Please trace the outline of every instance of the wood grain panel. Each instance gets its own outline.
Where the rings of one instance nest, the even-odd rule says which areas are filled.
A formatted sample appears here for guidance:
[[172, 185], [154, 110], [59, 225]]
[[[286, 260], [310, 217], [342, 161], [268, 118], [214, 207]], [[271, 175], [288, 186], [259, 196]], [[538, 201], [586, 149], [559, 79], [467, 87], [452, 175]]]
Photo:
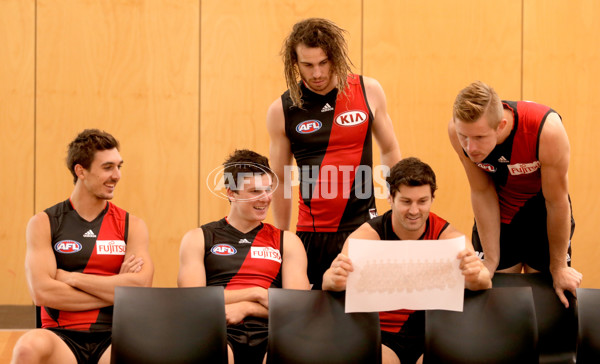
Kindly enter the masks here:
[[151, 253], [156, 266], [154, 286], [174, 286], [176, 282], [179, 240], [184, 232], [197, 221], [198, 179], [199, 2], [194, 0], [118, 1], [38, 0], [38, 9], [37, 165], [36, 210], [41, 210], [68, 197], [72, 189], [71, 177], [64, 164], [66, 146], [81, 129], [93, 127], [108, 130], [120, 140], [124, 163], [122, 178], [114, 202], [147, 222], [150, 231]]
[[4, 167], [0, 175], [0, 200], [3, 204], [0, 214], [0, 244], [2, 248], [0, 255], [0, 304], [30, 304], [31, 299], [28, 293], [24, 272], [25, 240], [25, 227], [33, 211], [34, 131], [34, 82], [35, 14], [34, 1], [11, 0], [0, 2], [0, 59], [2, 63], [0, 67], [0, 126], [2, 130], [0, 134], [0, 165]]
[[597, 16], [600, 12], [600, 3], [593, 0], [570, 1], [566, 0], [547, 1], [524, 0], [524, 51], [523, 94], [524, 98], [549, 105], [561, 115], [569, 136], [571, 148], [569, 175], [569, 188], [573, 205], [573, 211], [576, 222], [576, 229], [573, 238], [573, 266], [584, 274], [583, 286], [591, 288], [600, 288], [600, 271], [597, 267], [597, 263], [600, 258], [600, 246], [596, 243], [597, 222], [600, 211], [599, 179], [600, 161], [597, 150], [593, 146], [600, 136], [600, 125], [597, 120], [597, 114], [600, 107], [600, 37], [600, 24], [597, 20]]
[[12, 353], [14, 346], [20, 337], [28, 331], [25, 330], [0, 330], [0, 363], [10, 363], [12, 357]]
[[[457, 93], [471, 82], [479, 79], [492, 85], [505, 98], [520, 98], [521, 26], [521, 0], [480, 1], [476, 0], [444, 1], [431, 0], [419, 1], [404, 0], [391, 2], [382, 0], [364, 2], [364, 35], [363, 58], [364, 74], [378, 79], [386, 92], [389, 113], [393, 121], [403, 157], [415, 156], [430, 164], [437, 174], [439, 188], [433, 210], [448, 219], [462, 231], [470, 235], [473, 219], [468, 184], [463, 168], [449, 142], [446, 126], [452, 115], [452, 104]], [[380, 213], [389, 209], [389, 205], [384, 201], [377, 201]]]
[[[325, 1], [285, 1], [251, 0], [241, 2], [233, 0], [203, 0], [202, 4], [201, 55], [201, 149], [200, 220], [204, 223], [221, 218], [228, 213], [228, 203], [212, 195], [207, 186], [203, 184], [211, 170], [219, 166], [235, 148], [248, 148], [268, 156], [269, 139], [265, 124], [266, 111], [270, 104], [286, 90], [282, 61], [279, 53], [284, 39], [289, 33], [294, 23], [307, 17], [327, 17], [348, 31], [348, 40], [351, 57], [356, 67], [360, 70], [361, 22], [361, 0]], [[294, 227], [297, 217], [297, 208], [294, 206], [292, 219]], [[267, 221], [273, 222], [270, 216]]]

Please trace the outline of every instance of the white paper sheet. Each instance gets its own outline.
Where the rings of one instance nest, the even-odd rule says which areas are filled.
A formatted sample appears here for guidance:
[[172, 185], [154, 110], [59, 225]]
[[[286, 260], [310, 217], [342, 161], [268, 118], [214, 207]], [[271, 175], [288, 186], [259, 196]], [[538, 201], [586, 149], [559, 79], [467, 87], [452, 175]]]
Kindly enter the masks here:
[[446, 240], [391, 241], [350, 239], [348, 253], [355, 270], [348, 275], [345, 312], [372, 312], [405, 309], [421, 310], [430, 309], [441, 309], [455, 311], [463, 311], [464, 289], [464, 278], [459, 267], [460, 262], [456, 257], [465, 247], [465, 236]]

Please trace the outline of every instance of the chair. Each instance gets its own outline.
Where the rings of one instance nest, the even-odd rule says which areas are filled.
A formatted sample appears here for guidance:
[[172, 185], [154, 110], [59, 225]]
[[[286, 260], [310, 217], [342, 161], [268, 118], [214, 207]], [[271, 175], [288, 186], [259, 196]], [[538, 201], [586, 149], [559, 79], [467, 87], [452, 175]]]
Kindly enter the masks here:
[[111, 363], [145, 364], [164, 363], [174, 364], [183, 363], [227, 363], [227, 342], [224, 297], [224, 288], [214, 287], [174, 288], [116, 287], [115, 292], [113, 323]]
[[578, 336], [576, 354], [577, 364], [596, 363], [600, 362], [600, 289], [582, 288], [576, 289], [577, 297], [578, 319]]
[[531, 287], [532, 289], [538, 327], [539, 340], [538, 345], [540, 353], [539, 363], [544, 364], [557, 363], [571, 364], [575, 362], [575, 356], [577, 336], [577, 323], [576, 302], [573, 296], [567, 291], [566, 295], [569, 301], [569, 309], [565, 308], [554, 291], [552, 278], [550, 274], [538, 273], [520, 274], [496, 273], [493, 278], [493, 287]]
[[281, 363], [290, 364], [308, 363], [315, 364], [325, 363], [330, 364], [363, 363], [368, 364], [381, 363], [381, 336], [378, 313], [345, 313], [345, 292], [334, 292], [315, 290], [311, 291], [291, 290], [273, 288], [269, 290], [269, 328], [267, 364]]
[[515, 287], [513, 288], [497, 288], [473, 292], [465, 289], [463, 312], [436, 310], [426, 310], [425, 345], [424, 364], [445, 363], [473, 364], [478, 363], [538, 363], [537, 338], [537, 327], [531, 287]]

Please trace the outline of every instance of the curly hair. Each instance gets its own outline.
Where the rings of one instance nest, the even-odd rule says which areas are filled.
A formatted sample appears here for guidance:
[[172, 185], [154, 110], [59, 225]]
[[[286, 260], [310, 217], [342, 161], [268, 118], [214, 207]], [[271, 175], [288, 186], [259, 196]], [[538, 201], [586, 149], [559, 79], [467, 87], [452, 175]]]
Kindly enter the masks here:
[[74, 169], [77, 164], [81, 165], [84, 169], [89, 170], [94, 158], [96, 151], [108, 150], [116, 148], [119, 151], [119, 143], [110, 133], [96, 129], [85, 129], [69, 144], [67, 153], [66, 164], [74, 179], [74, 183], [76, 183], [78, 178]]
[[411, 157], [402, 159], [391, 168], [389, 176], [386, 179], [391, 196], [394, 197], [395, 193], [399, 190], [402, 185], [414, 187], [426, 185], [429, 185], [431, 189], [431, 194], [433, 198], [436, 190], [437, 190], [436, 177], [434, 172], [430, 166], [419, 159], [414, 157]]
[[473, 123], [480, 119], [484, 114], [488, 114], [488, 122], [490, 127], [495, 129], [502, 119], [503, 113], [503, 109], [501, 101], [494, 89], [481, 81], [476, 81], [460, 91], [455, 100], [453, 107], [453, 121], [459, 120], [466, 123]]
[[296, 51], [297, 45], [302, 44], [311, 48], [318, 47], [322, 49], [331, 62], [332, 68], [332, 73], [337, 79], [337, 83], [336, 87], [340, 93], [344, 94], [347, 87], [347, 78], [353, 65], [348, 55], [348, 49], [344, 34], [347, 32], [329, 20], [321, 18], [309, 18], [295, 24], [291, 32], [284, 42], [281, 52], [284, 63], [284, 70], [286, 81], [290, 94], [293, 105], [300, 108], [303, 106], [302, 93], [298, 81], [300, 74], [298, 67], [298, 57]]

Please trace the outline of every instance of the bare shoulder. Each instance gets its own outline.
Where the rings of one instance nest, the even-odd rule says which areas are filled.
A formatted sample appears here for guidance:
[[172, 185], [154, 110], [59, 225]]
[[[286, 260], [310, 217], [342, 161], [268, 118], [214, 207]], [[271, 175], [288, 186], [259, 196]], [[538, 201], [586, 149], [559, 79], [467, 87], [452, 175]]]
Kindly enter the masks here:
[[453, 225], [449, 224], [444, 231], [440, 234], [440, 238], [441, 240], [450, 239], [462, 236], [466, 236], [465, 234], [456, 229]]
[[284, 244], [287, 246], [291, 245], [295, 247], [303, 247], [302, 241], [300, 239], [295, 233], [285, 230], [283, 232], [284, 240]]
[[48, 215], [44, 212], [40, 212], [31, 217], [27, 225], [26, 232], [26, 241], [29, 246], [40, 245], [35, 243], [41, 243], [45, 244], [51, 237], [51, 232], [50, 221]]
[[269, 107], [267, 111], [267, 127], [271, 132], [273, 128], [282, 127], [284, 118], [283, 105], [280, 97], [273, 101], [273, 102]]
[[545, 164], [559, 164], [564, 160], [568, 162], [570, 148], [567, 134], [560, 117], [556, 112], [552, 112], [547, 117], [540, 134], [539, 151], [539, 159], [543, 168]]
[[377, 98], [384, 97], [384, 92], [382, 87], [380, 83], [375, 79], [370, 77], [364, 76], [363, 77], [363, 83], [367, 94], [370, 99], [369, 102], [374, 100], [371, 100], [372, 97]]

